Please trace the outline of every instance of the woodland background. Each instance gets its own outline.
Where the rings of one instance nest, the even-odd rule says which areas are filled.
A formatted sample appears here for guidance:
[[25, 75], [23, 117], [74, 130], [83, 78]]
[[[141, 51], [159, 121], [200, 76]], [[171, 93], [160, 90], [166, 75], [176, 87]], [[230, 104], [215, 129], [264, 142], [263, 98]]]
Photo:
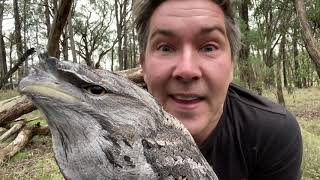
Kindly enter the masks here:
[[[297, 116], [303, 132], [305, 149], [303, 170], [305, 179], [320, 179], [320, 121], [320, 0], [235, 0], [237, 17], [242, 33], [242, 47], [236, 62], [235, 82], [260, 94], [267, 96], [285, 106]], [[129, 69], [139, 66], [138, 57], [137, 37], [133, 26], [132, 7], [133, 0], [76, 0], [72, 1], [62, 0], [0, 0], [0, 101], [18, 95], [15, 90], [19, 81], [29, 73], [32, 66], [38, 63], [37, 54], [52, 48], [57, 50], [52, 53], [61, 59], [85, 64], [94, 68], [107, 69], [113, 71]], [[27, 147], [11, 159], [2, 164], [0, 170], [0, 178], [16, 179], [19, 170], [25, 174], [30, 172], [21, 170], [27, 168], [38, 153], [43, 163], [40, 169], [45, 174], [38, 176], [33, 174], [29, 176], [20, 175], [23, 179], [52, 178], [48, 176], [53, 173], [54, 177], [61, 178], [57, 168], [52, 159], [50, 138], [35, 136]], [[70, 13], [62, 13], [58, 19], [66, 19], [67, 23], [59, 29], [62, 33], [61, 37], [55, 37], [52, 28], [57, 23], [54, 18], [60, 8], [71, 2], [71, 8]], [[24, 118], [29, 119], [36, 119], [33, 123], [46, 122], [36, 117], [43, 117], [38, 111]], [[52, 38], [57, 40], [56, 47], [52, 47], [47, 44]], [[39, 151], [48, 152], [45, 156]], [[44, 170], [45, 166], [49, 168], [49, 172]], [[11, 172], [12, 167], [17, 172]], [[29, 162], [21, 166], [25, 161]]]
[[[319, 48], [307, 51], [305, 47], [310, 40], [303, 36], [308, 32], [300, 27], [295, 7], [295, 0], [242, 0], [236, 2], [237, 14], [241, 27], [243, 44], [237, 62], [237, 71], [235, 81], [256, 91], [261, 94], [265, 87], [278, 87], [278, 98], [280, 103], [284, 104], [281, 95], [282, 87], [291, 88], [301, 88], [319, 85], [320, 64], [319, 55], [312, 58], [312, 51], [319, 53]], [[62, 33], [59, 50], [56, 54], [62, 59], [85, 64], [92, 67], [112, 70], [122, 70], [138, 66], [138, 52], [136, 32], [133, 27], [132, 6], [132, 0], [74, 0], [70, 14], [65, 13], [67, 23]], [[26, 0], [22, 1], [14, 0], [0, 0], [0, 60], [1, 88], [15, 88], [20, 79], [28, 74], [31, 66], [37, 63], [37, 56], [34, 55], [26, 59], [16, 72], [9, 76], [5, 76], [29, 49], [34, 48], [39, 53], [46, 50], [53, 18], [58, 8], [58, 0]], [[305, 0], [306, 20], [302, 23], [308, 23], [310, 35], [313, 39], [314, 47], [319, 47], [320, 29], [320, 0]]]

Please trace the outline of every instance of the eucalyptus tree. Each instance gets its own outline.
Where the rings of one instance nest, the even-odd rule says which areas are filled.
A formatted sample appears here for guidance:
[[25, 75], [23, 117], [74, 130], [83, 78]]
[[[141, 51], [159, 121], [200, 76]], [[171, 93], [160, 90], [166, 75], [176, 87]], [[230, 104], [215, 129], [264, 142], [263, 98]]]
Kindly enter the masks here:
[[[112, 37], [113, 32], [112, 29], [113, 11], [113, 7], [111, 3], [107, 1], [90, 1], [85, 4], [79, 5], [81, 10], [80, 12], [76, 10], [73, 19], [75, 23], [73, 24], [73, 28], [75, 31], [75, 42], [77, 46], [77, 53], [85, 62], [88, 66], [95, 67], [99, 67], [101, 61], [104, 57], [114, 46], [114, 37]], [[93, 59], [97, 59], [96, 61]]]
[[[309, 22], [307, 18], [306, 9], [305, 5], [304, 0], [295, 0], [296, 9], [299, 21], [302, 28], [302, 36], [308, 52], [310, 57], [313, 61], [315, 65], [315, 68], [318, 74], [318, 75], [320, 79], [320, 47], [317, 47], [317, 42], [313, 35], [311, 28], [308, 22]], [[316, 16], [313, 16], [313, 21], [310, 22], [314, 23], [315, 29], [314, 31], [319, 31], [316, 29], [320, 29], [320, 24], [318, 20], [320, 20], [320, 17], [318, 16], [317, 15], [320, 15], [320, 9], [319, 11], [320, 6], [320, 2], [318, 0], [315, 4], [317, 8], [315, 8], [316, 14]]]
[[[7, 72], [6, 54], [5, 44], [4, 40], [3, 27], [3, 21], [5, 5], [5, 0], [1, 0], [0, 3], [0, 79], [2, 79], [5, 75]], [[5, 83], [8, 81], [6, 80], [3, 82]]]

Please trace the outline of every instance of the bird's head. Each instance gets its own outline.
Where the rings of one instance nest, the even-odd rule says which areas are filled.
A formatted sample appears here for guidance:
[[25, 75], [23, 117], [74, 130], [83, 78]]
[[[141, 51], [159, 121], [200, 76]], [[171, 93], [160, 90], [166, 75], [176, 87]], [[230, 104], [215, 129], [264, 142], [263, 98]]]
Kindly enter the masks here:
[[[19, 85], [19, 91], [29, 97], [33, 102], [46, 116], [53, 140], [55, 155], [60, 167], [66, 162], [71, 160], [77, 163], [77, 161], [90, 160], [92, 164], [105, 160], [98, 158], [106, 155], [104, 154], [99, 155], [96, 153], [103, 153], [104, 149], [110, 149], [117, 134], [121, 135], [125, 134], [128, 136], [141, 133], [148, 133], [150, 129], [155, 129], [158, 124], [154, 120], [161, 110], [157, 103], [148, 92], [140, 88], [122, 76], [106, 71], [99, 71], [99, 72], [86, 66], [66, 61], [60, 61], [55, 58], [49, 57], [42, 57], [38, 67], [28, 76], [21, 81]], [[93, 148], [99, 152], [91, 152]], [[76, 168], [84, 168], [80, 166]]]

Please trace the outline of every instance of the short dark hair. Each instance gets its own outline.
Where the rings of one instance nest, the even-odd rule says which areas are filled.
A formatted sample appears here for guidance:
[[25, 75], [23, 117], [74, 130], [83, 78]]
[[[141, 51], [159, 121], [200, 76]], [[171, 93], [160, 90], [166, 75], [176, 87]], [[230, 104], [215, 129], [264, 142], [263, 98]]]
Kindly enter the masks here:
[[[135, 27], [137, 32], [140, 54], [144, 54], [146, 49], [149, 31], [150, 18], [157, 7], [158, 7], [167, 0], [135, 0], [133, 11], [135, 18]], [[232, 0], [211, 0], [215, 3], [223, 10], [225, 18], [225, 24], [227, 32], [227, 36], [230, 44], [232, 59], [237, 55], [240, 49], [241, 45], [241, 36], [240, 32], [239, 27], [235, 19], [235, 14], [232, 5]]]

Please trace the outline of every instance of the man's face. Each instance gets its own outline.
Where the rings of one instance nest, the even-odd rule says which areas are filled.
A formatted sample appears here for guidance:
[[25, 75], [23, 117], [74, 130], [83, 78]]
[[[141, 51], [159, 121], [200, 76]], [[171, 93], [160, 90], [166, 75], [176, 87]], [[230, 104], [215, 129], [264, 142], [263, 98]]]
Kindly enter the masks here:
[[149, 92], [158, 100], [165, 110], [172, 114], [182, 122], [193, 136], [197, 143], [201, 144], [215, 127], [222, 113], [226, 94], [229, 84], [232, 80], [233, 72], [233, 66], [229, 42], [227, 37], [223, 12], [218, 5], [214, 4], [211, 0], [168, 0], [161, 4], [154, 12], [150, 20], [148, 40], [145, 54], [141, 57], [141, 61], [144, 74], [144, 79], [147, 84]]

